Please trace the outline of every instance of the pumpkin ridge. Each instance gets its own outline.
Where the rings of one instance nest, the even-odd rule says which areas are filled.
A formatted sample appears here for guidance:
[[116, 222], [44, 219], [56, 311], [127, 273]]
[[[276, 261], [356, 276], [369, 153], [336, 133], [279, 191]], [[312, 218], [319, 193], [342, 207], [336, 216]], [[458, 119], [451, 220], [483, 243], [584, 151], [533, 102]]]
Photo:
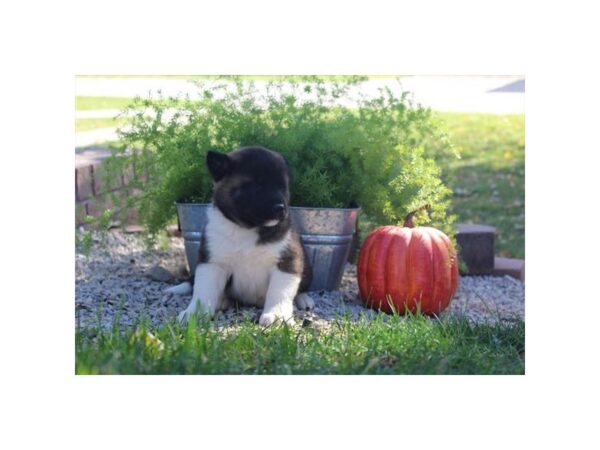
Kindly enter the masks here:
[[[436, 298], [432, 296], [435, 289], [435, 276], [434, 253], [433, 247], [434, 243], [429, 231], [421, 227], [420, 231], [425, 241], [429, 243], [429, 246], [425, 245], [429, 251], [427, 253], [427, 257], [429, 260], [429, 264], [431, 271], [426, 283], [422, 291], [421, 302], [421, 309], [424, 314], [430, 314], [435, 308], [434, 302]], [[429, 295], [424, 297], [423, 293], [429, 293]]]
[[390, 237], [388, 244], [386, 248], [384, 271], [384, 291], [386, 295], [384, 301], [386, 311], [392, 312], [392, 305], [396, 304], [396, 300], [393, 295], [392, 291], [395, 280], [394, 278], [396, 274], [391, 271], [393, 260], [397, 255], [392, 250], [394, 247], [394, 243], [399, 237], [397, 231], [393, 228], [389, 229]]
[[370, 233], [364, 241], [359, 254], [358, 265], [362, 270], [358, 270], [357, 274], [359, 290], [361, 297], [367, 298], [366, 292], [368, 281], [366, 278], [366, 265], [368, 261], [368, 257], [373, 236], [374, 235]]
[[409, 229], [408, 235], [409, 237], [407, 248], [406, 264], [407, 272], [409, 273], [408, 280], [409, 280], [407, 294], [404, 302], [404, 306], [405, 310], [410, 309], [412, 312], [412, 307], [408, 307], [413, 303], [415, 279], [414, 275], [412, 271], [414, 267], [413, 256], [413, 248], [414, 244], [413, 233], [413, 229]]
[[436, 229], [436, 231], [441, 239], [444, 243], [449, 256], [451, 284], [450, 292], [450, 299], [447, 304], [449, 304], [455, 294], [458, 287], [458, 256], [450, 239], [443, 233]]
[[[369, 280], [368, 272], [369, 262], [372, 251], [376, 238], [382, 231], [382, 227], [379, 227], [372, 232], [367, 238], [363, 244], [363, 248], [361, 250], [361, 254], [359, 257], [359, 262], [362, 258], [364, 249], [364, 255], [363, 266], [365, 269], [359, 273], [360, 276], [359, 281], [359, 290], [362, 290], [361, 294], [366, 300], [368, 303], [371, 299], [372, 293], [372, 287], [368, 293], [367, 288], [372, 285], [370, 278]], [[361, 278], [363, 281], [363, 283], [360, 282]], [[360, 288], [362, 283], [362, 289]]]
[[367, 261], [367, 265], [366, 278], [371, 289], [369, 293], [370, 303], [374, 305], [378, 309], [381, 305], [381, 301], [379, 293], [380, 290], [378, 281], [379, 281], [381, 277], [377, 277], [380, 267], [379, 260], [380, 262], [381, 256], [377, 254], [381, 252], [378, 250], [385, 233], [385, 227], [379, 227], [374, 234], [373, 239]]
[[451, 294], [450, 298], [453, 298], [458, 288], [459, 280], [459, 269], [458, 254], [452, 243], [445, 234], [443, 237], [447, 244], [451, 262]]
[[432, 256], [431, 248], [432, 244], [429, 234], [422, 228], [415, 228], [413, 231], [415, 244], [412, 254], [415, 259], [413, 262], [414, 263], [412, 279], [414, 283], [412, 295], [413, 305], [413, 309], [420, 309], [422, 313], [427, 313], [430, 311], [431, 293], [433, 289], [431, 272], [432, 266], [431, 260]]
[[449, 286], [448, 280], [446, 280], [446, 275], [449, 275], [450, 265], [449, 267], [448, 251], [446, 246], [439, 233], [434, 228], [429, 228], [428, 231], [432, 241], [432, 253], [434, 260], [433, 272], [434, 288], [432, 298], [434, 302], [438, 303], [433, 305], [434, 310], [441, 311], [447, 306], [448, 289], [445, 287]]
[[409, 299], [410, 287], [410, 282], [409, 269], [410, 265], [409, 258], [409, 250], [410, 243], [412, 236], [412, 230], [407, 228], [400, 228], [400, 234], [403, 238], [405, 243], [405, 247], [403, 253], [403, 266], [401, 267], [404, 280], [404, 288], [401, 292], [401, 295], [398, 301], [399, 307], [403, 314], [406, 313], [408, 303]]
[[394, 241], [397, 237], [396, 233], [391, 229], [391, 236], [390, 240], [386, 249], [385, 261], [384, 272], [384, 291], [386, 294], [386, 298], [384, 299], [388, 309], [392, 309], [390, 304], [394, 305], [394, 299], [392, 293], [388, 287], [388, 279], [391, 279], [393, 285], [393, 278], [394, 274], [387, 273], [391, 264], [390, 259], [394, 258], [395, 254], [391, 250], [393, 247]]
[[381, 265], [381, 269], [376, 272], [381, 273], [381, 283], [379, 295], [377, 295], [375, 300], [378, 302], [378, 308], [390, 313], [391, 309], [388, 303], [387, 278], [387, 260], [391, 241], [393, 237], [392, 231], [394, 227], [390, 226], [385, 226], [380, 234], [380, 238], [377, 244], [382, 249], [378, 251], [377, 260]]

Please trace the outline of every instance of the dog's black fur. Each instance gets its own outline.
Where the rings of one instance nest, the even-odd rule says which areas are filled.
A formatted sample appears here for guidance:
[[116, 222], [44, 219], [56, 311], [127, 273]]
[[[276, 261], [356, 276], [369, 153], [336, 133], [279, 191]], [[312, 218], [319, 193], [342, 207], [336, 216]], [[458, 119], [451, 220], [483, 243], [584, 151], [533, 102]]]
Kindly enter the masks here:
[[[215, 182], [213, 197], [213, 203], [227, 219], [245, 228], [257, 228], [258, 234], [257, 246], [279, 241], [281, 241], [292, 227], [289, 210], [290, 204], [290, 195], [289, 186], [291, 178], [291, 170], [285, 158], [278, 153], [259, 146], [241, 148], [228, 154], [209, 151], [206, 160], [209, 171]], [[306, 292], [312, 279], [310, 263], [300, 241], [298, 233], [292, 229], [292, 239], [281, 256], [278, 267], [281, 271], [301, 276], [300, 292]], [[198, 263], [210, 261], [210, 254], [206, 241], [202, 239]], [[279, 221], [275, 226], [264, 226], [268, 221]]]

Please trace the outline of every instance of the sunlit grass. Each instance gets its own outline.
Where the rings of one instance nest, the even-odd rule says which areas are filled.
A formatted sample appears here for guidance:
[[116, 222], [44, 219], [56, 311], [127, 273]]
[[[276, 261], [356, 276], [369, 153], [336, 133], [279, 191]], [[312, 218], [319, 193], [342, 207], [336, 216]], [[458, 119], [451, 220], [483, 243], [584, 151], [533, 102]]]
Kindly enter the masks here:
[[441, 164], [448, 180], [455, 193], [451, 210], [458, 215], [459, 222], [482, 223], [494, 226], [498, 229], [497, 254], [524, 259], [525, 219], [525, 115], [505, 115], [450, 113], [438, 113], [446, 124], [454, 143], [461, 155], [461, 159], [447, 159]]
[[87, 118], [83, 119], [75, 119], [75, 126], [76, 132], [80, 132], [93, 130], [105, 128], [116, 128], [128, 123], [128, 119], [124, 118]]
[[446, 319], [441, 321], [420, 316], [406, 318], [382, 315], [374, 320], [364, 319], [356, 323], [346, 318], [338, 318], [328, 331], [320, 331], [312, 326], [299, 327], [278, 326], [265, 329], [248, 320], [239, 323], [226, 331], [218, 330], [211, 321], [192, 322], [184, 329], [172, 320], [159, 329], [150, 330], [142, 324], [135, 329], [125, 330], [118, 327], [108, 331], [90, 330], [79, 330], [76, 335], [76, 373], [81, 374], [524, 374], [524, 323], [520, 321], [499, 325], [477, 325], [462, 319]]
[[133, 98], [119, 97], [107, 97], [85, 96], [75, 96], [75, 107], [76, 111], [94, 110], [111, 109], [115, 109], [122, 110], [133, 102]]

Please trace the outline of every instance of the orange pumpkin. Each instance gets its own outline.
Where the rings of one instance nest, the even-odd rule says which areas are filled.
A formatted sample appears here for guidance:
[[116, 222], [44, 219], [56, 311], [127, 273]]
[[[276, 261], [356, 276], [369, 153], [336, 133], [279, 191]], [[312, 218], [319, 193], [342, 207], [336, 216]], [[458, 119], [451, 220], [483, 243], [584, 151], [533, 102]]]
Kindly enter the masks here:
[[395, 310], [402, 315], [407, 311], [416, 312], [419, 308], [422, 313], [429, 315], [437, 314], [447, 308], [458, 286], [458, 263], [455, 251], [451, 241], [443, 232], [431, 227], [412, 227], [412, 212], [407, 218], [403, 227], [393, 226], [385, 226], [377, 228], [367, 237], [360, 251], [357, 275], [360, 295], [364, 303], [369, 307], [390, 313]]

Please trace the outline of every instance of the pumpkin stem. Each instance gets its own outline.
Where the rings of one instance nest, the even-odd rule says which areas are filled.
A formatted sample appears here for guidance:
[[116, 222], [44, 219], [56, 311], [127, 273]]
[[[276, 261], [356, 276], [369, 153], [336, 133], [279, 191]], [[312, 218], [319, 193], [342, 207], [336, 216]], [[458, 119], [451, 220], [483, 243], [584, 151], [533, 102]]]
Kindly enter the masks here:
[[403, 227], [413, 228], [414, 226], [413, 219], [414, 215], [422, 210], [426, 209], [430, 209], [432, 207], [428, 204], [426, 204], [409, 213], [406, 217], [404, 223]]

